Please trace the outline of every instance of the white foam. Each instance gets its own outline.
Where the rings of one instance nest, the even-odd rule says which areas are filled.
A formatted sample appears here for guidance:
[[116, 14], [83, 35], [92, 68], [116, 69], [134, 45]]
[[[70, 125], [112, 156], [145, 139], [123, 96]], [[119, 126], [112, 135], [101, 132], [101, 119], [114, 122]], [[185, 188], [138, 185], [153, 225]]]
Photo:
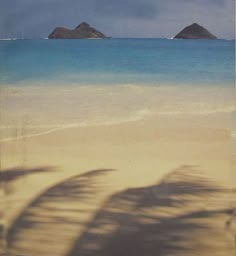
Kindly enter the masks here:
[[229, 114], [235, 110], [232, 90], [225, 87], [211, 87], [160, 86], [145, 86], [128, 84], [124, 85], [110, 86], [77, 86], [73, 85], [48, 86], [46, 87], [37, 86], [27, 87], [22, 86], [18, 87], [10, 87], [1, 91], [2, 95], [1, 104], [5, 105], [1, 112], [2, 117], [0, 129], [4, 130], [5, 136], [10, 133], [23, 131], [28, 133], [20, 136], [4, 138], [0, 141], [10, 141], [39, 136], [58, 131], [78, 127], [109, 125], [113, 125], [130, 122], [134, 122], [157, 116], [203, 116], [219, 114]]
[[0, 140], [0, 142], [5, 142], [12, 141], [21, 140], [27, 138], [37, 137], [38, 136], [47, 134], [60, 130], [62, 130], [62, 128], [55, 128], [44, 132], [33, 134], [25, 135], [14, 137], [7, 138], [3, 139]]
[[16, 38], [2, 38], [4, 39], [0, 39], [0, 41], [13, 41], [18, 39]]

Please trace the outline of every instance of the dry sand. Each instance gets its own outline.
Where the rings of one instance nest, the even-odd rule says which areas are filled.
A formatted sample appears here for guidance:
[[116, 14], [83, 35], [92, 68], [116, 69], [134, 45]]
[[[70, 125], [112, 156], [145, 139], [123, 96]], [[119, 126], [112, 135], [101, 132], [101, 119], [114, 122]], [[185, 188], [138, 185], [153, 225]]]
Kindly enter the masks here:
[[4, 191], [4, 217], [5, 233], [8, 240], [8, 255], [43, 256], [76, 256], [99, 255], [104, 256], [133, 255], [138, 256], [161, 255], [214, 255], [218, 256], [235, 255], [235, 228], [233, 196], [235, 189], [235, 157], [233, 149], [230, 113], [192, 116], [188, 115], [157, 115], [135, 121], [116, 124], [68, 128], [36, 136], [1, 142], [1, 163]]

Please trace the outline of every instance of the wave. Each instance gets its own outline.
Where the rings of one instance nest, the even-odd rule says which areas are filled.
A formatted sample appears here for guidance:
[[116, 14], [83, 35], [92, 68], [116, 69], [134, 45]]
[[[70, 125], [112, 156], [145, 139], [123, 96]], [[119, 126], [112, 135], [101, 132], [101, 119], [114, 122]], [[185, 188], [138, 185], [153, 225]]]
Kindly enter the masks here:
[[19, 39], [16, 38], [2, 38], [4, 39], [0, 39], [0, 41], [14, 41]]
[[[231, 113], [231, 110], [223, 111], [204, 111], [184, 113], [180, 111], [170, 111], [155, 113], [152, 112], [147, 109], [144, 109], [139, 111], [134, 115], [130, 117], [126, 118], [119, 118], [115, 120], [97, 121], [83, 122], [77, 123], [73, 123], [54, 125], [50, 125], [46, 124], [42, 125], [26, 125], [25, 130], [36, 129], [46, 129], [46, 130], [39, 132], [22, 135], [0, 139], [0, 142], [5, 142], [16, 141], [36, 137], [41, 136], [55, 132], [64, 130], [68, 129], [77, 128], [89, 127], [106, 126], [117, 125], [127, 123], [135, 122], [147, 119], [151, 117], [158, 116], [176, 116], [183, 115], [187, 116], [208, 115], [219, 113]], [[0, 126], [0, 129], [17, 129], [17, 126]], [[236, 132], [232, 132], [232, 137], [236, 139]]]
[[[62, 84], [49, 87], [37, 86], [39, 84], [33, 84], [32, 87], [24, 86], [16, 87], [12, 86], [1, 89], [2, 98], [1, 103], [4, 107], [1, 112], [2, 116], [1, 124], [0, 128], [3, 132], [0, 142], [18, 140], [33, 137], [40, 136], [62, 130], [78, 127], [87, 127], [107, 125], [114, 125], [142, 120], [152, 118], [170, 116], [202, 116], [222, 114], [229, 114], [235, 111], [233, 96], [233, 90], [230, 88], [215, 86], [217, 87], [177, 86], [165, 85], [151, 86], [127, 84], [116, 86], [101, 86], [97, 85], [85, 86], [77, 86], [73, 84]], [[22, 132], [26, 132], [29, 134], [22, 134]], [[12, 134], [17, 135], [12, 138]]]
[[27, 138], [36, 137], [42, 135], [48, 134], [62, 129], [63, 128], [55, 128], [44, 132], [32, 134], [19, 136], [6, 138], [5, 139], [1, 139], [0, 142], [6, 142], [20, 140]]
[[[52, 133], [58, 131], [74, 128], [79, 128], [91, 126], [97, 127], [95, 126], [110, 125], [116, 125], [124, 123], [126, 123], [138, 121], [144, 119], [144, 117], [150, 114], [148, 111], [144, 110], [138, 112], [136, 116], [131, 117], [125, 120], [115, 120], [109, 121], [93, 122], [87, 123], [89, 122], [73, 123], [62, 125], [54, 125], [56, 126], [51, 125], [52, 128], [48, 130], [42, 132], [24, 135], [23, 135], [1, 139], [0, 138], [0, 142], [6, 142], [20, 140], [35, 137]], [[28, 125], [30, 126], [26, 126], [26, 128], [31, 129], [39, 129], [47, 127], [50, 127], [50, 125]], [[7, 129], [16, 128], [18, 127], [12, 126], [0, 126], [0, 129]]]

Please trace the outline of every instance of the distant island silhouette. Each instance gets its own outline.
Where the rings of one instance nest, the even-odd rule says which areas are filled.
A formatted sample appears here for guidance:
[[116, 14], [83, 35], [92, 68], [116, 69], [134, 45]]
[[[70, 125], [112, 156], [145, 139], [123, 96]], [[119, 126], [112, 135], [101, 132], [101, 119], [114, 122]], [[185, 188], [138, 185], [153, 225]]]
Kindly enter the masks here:
[[[103, 33], [92, 27], [87, 23], [85, 22], [80, 23], [75, 29], [70, 29], [63, 27], [58, 27], [56, 28], [49, 34], [48, 39], [100, 39], [111, 38], [109, 37], [108, 37]], [[217, 37], [211, 33], [205, 28], [196, 23], [194, 23], [191, 25], [186, 27], [177, 34], [174, 38], [175, 39], [217, 39]]]
[[85, 22], [80, 23], [75, 29], [71, 30], [67, 28], [61, 27], [59, 27], [55, 28], [51, 34], [49, 34], [48, 39], [79, 39], [98, 38], [110, 38], [106, 36], [106, 35], [92, 27], [87, 23]]
[[217, 37], [211, 33], [205, 28], [196, 23], [194, 23], [191, 25], [186, 27], [181, 31], [173, 38], [177, 39], [217, 39]]

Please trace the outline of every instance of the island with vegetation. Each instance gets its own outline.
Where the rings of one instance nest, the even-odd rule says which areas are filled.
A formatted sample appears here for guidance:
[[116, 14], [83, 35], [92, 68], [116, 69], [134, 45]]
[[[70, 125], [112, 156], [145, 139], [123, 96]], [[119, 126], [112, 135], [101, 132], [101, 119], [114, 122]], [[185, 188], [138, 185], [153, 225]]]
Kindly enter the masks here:
[[175, 36], [174, 39], [217, 39], [217, 37], [211, 33], [205, 28], [196, 23], [194, 23], [191, 25], [186, 27]]
[[54, 29], [52, 33], [48, 36], [48, 39], [79, 39], [98, 38], [102, 38], [100, 39], [108, 38], [106, 35], [92, 27], [87, 23], [85, 22], [83, 22], [74, 29], [70, 29], [62, 27], [58, 27]]

